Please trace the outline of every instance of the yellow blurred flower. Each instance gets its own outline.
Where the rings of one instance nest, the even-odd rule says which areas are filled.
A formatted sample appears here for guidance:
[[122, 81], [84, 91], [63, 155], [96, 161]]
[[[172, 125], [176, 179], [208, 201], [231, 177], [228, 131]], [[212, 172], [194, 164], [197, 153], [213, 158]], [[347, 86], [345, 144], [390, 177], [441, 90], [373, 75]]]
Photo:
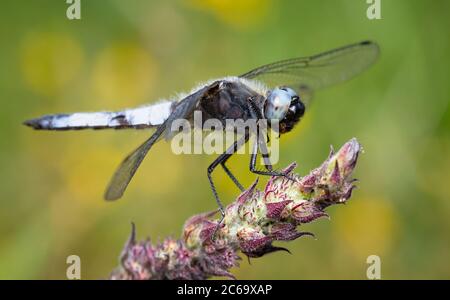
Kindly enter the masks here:
[[[104, 203], [103, 196], [110, 179], [123, 159], [142, 142], [129, 130], [130, 138], [122, 137], [131, 145], [117, 149], [109, 143], [102, 142], [103, 136], [96, 140], [93, 138], [70, 141], [65, 150], [65, 158], [59, 166], [66, 182], [64, 189], [75, 201], [79, 201], [81, 205], [87, 206], [91, 209], [97, 208], [101, 209]], [[182, 157], [173, 154], [163, 142], [154, 146], [138, 170], [125, 194], [129, 198], [139, 195], [147, 196], [158, 202], [162, 196], [169, 194], [182, 179], [183, 161]], [[80, 148], [91, 148], [84, 151], [80, 153]], [[105, 134], [99, 131], [94, 134]]]
[[[95, 141], [92, 138], [92, 142], [89, 146], [81, 147], [80, 143], [74, 142], [69, 144], [65, 153], [66, 158], [61, 165], [61, 173], [63, 173], [66, 181], [66, 185], [65, 189], [74, 199], [91, 208], [100, 208], [103, 203], [103, 195], [108, 181], [112, 175], [112, 172], [122, 157], [121, 153], [113, 148], [109, 147], [95, 145]], [[87, 148], [92, 146], [92, 150], [87, 150], [80, 153], [80, 148]], [[97, 201], [92, 201], [94, 199]]]
[[[133, 179], [133, 189], [135, 193], [145, 196], [164, 205], [163, 196], [167, 195], [171, 193], [177, 192], [176, 188], [182, 181], [185, 176], [190, 176], [183, 173], [186, 169], [183, 167], [185, 159], [190, 159], [179, 155], [174, 155], [171, 150], [169, 143], [162, 141], [154, 146], [149, 153]], [[169, 200], [176, 202], [181, 200], [177, 197], [182, 197], [182, 193], [181, 193], [174, 197], [176, 198]]]
[[378, 198], [370, 198], [355, 197], [343, 209], [339, 210], [333, 218], [335, 233], [335, 239], [343, 243], [343, 247], [349, 251], [359, 259], [364, 259], [371, 254], [382, 255], [388, 252], [396, 235], [397, 228], [396, 215], [391, 205], [386, 199]]
[[[443, 211], [450, 212], [450, 204], [447, 186], [450, 179], [450, 157], [448, 154], [450, 151], [450, 138], [431, 138], [429, 139], [423, 139], [421, 148], [423, 149], [419, 161], [418, 160], [419, 171], [416, 178], [418, 187], [436, 198], [439, 203], [443, 207]], [[427, 201], [431, 201], [433, 199], [427, 199]]]
[[21, 68], [25, 81], [34, 92], [47, 96], [51, 96], [60, 92], [69, 85], [72, 80], [78, 75], [84, 60], [83, 52], [78, 42], [67, 34], [61, 34], [44, 32], [38, 33], [29, 33], [23, 38], [20, 54], [20, 62]]
[[157, 68], [156, 63], [146, 49], [131, 43], [118, 43], [107, 48], [100, 53], [95, 63], [93, 73], [93, 79], [94, 89], [101, 101], [108, 105], [112, 103], [117, 103], [121, 105], [127, 104], [127, 105], [140, 103], [147, 100], [157, 74]]
[[266, 18], [270, 10], [272, 2], [271, 0], [194, 0], [189, 0], [188, 2], [192, 7], [209, 12], [216, 16], [217, 18], [231, 26], [241, 29], [249, 28], [259, 24]]

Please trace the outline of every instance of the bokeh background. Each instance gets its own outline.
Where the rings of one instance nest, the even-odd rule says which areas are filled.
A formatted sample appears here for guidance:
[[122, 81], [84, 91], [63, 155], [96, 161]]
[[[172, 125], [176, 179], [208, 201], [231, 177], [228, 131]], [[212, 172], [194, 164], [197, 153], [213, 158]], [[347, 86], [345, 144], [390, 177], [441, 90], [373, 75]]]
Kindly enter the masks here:
[[[171, 153], [169, 143], [160, 143], [153, 148], [132, 182], [124, 198], [111, 204], [102, 200], [103, 190], [122, 158], [149, 136], [149, 131], [110, 131], [36, 132], [21, 125], [23, 120], [47, 113], [120, 109], [143, 104], [187, 90], [197, 83], [210, 78], [242, 73], [259, 65], [286, 58], [308, 55], [366, 39], [376, 40], [382, 48], [380, 60], [373, 68], [351, 81], [317, 93], [313, 104], [298, 129], [281, 139], [281, 167], [297, 160], [300, 173], [307, 173], [327, 156], [330, 144], [338, 147], [354, 136], [365, 146], [355, 176], [360, 179], [359, 188], [347, 205], [330, 208], [331, 221], [322, 219], [303, 228], [316, 234], [317, 240], [305, 238], [286, 244], [293, 254], [275, 253], [248, 263], [245, 258], [233, 274], [242, 279], [366, 279], [366, 257], [375, 253], [381, 257], [383, 279], [450, 278], [450, 168], [449, 53], [450, 1], [382, 0], [382, 19], [370, 21], [366, 16], [367, 3], [363, 0], [293, 1], [257, 0], [193, 0], [159, 1], [134, 0], [82, 1], [82, 19], [70, 21], [66, 17], [67, 4], [62, 0], [10, 1], [0, 3], [0, 279], [65, 279], [66, 257], [73, 254], [81, 256], [81, 274], [84, 279], [105, 278], [117, 264], [120, 251], [129, 234], [131, 220], [137, 224], [139, 238], [151, 237], [155, 241], [169, 235], [178, 236], [185, 219], [194, 214], [215, 208], [205, 170], [214, 157], [194, 155], [178, 156]], [[215, 176], [222, 199], [228, 204], [239, 192], [222, 172], [218, 171]], [[247, 169], [249, 157], [241, 156], [231, 160], [229, 165], [248, 186], [255, 178]]]

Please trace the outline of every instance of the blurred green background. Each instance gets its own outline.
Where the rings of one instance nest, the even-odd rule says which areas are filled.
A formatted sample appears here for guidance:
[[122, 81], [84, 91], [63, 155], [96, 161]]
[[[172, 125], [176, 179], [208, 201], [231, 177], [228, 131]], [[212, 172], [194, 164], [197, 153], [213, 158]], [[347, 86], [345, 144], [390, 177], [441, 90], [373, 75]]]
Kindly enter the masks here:
[[[73, 254], [81, 256], [82, 279], [105, 278], [118, 262], [118, 256], [129, 234], [131, 220], [137, 224], [139, 238], [151, 237], [155, 241], [169, 235], [178, 236], [185, 219], [196, 213], [216, 209], [206, 176], [206, 168], [215, 157], [195, 155], [177, 156], [171, 153], [169, 143], [158, 143], [145, 160], [123, 199], [110, 204], [102, 200], [103, 190], [122, 158], [149, 136], [150, 132], [129, 130], [117, 131], [38, 132], [20, 125], [23, 120], [47, 113], [122, 109], [154, 101], [189, 89], [202, 80], [241, 73], [260, 65], [281, 59], [314, 54], [350, 43], [368, 39], [377, 41], [381, 47], [381, 58], [375, 66], [354, 80], [317, 93], [312, 107], [296, 130], [282, 138], [280, 167], [297, 160], [302, 174], [319, 165], [328, 153], [330, 144], [339, 147], [351, 137], [357, 137], [365, 148], [354, 176], [360, 179], [359, 187], [347, 205], [330, 208], [331, 221], [322, 219], [303, 228], [316, 234], [317, 240], [305, 238], [286, 244], [293, 254], [275, 253], [248, 263], [246, 259], [233, 273], [241, 279], [366, 279], [366, 257], [373, 254], [381, 256], [383, 279], [450, 278], [450, 138], [449, 84], [450, 56], [450, 1], [382, 0], [382, 19], [370, 21], [366, 16], [367, 3], [363, 0], [293, 1], [258, 0], [222, 1], [218, 0], [154, 1], [137, 0], [81, 1], [82, 19], [70, 21], [66, 17], [67, 4], [63, 0], [10, 1], [0, 3], [0, 102], [0, 279], [65, 279], [66, 257]], [[248, 170], [248, 156], [239, 156], [230, 161], [229, 166], [247, 186], [256, 178]], [[215, 174], [221, 198], [229, 204], [239, 192], [222, 172]]]

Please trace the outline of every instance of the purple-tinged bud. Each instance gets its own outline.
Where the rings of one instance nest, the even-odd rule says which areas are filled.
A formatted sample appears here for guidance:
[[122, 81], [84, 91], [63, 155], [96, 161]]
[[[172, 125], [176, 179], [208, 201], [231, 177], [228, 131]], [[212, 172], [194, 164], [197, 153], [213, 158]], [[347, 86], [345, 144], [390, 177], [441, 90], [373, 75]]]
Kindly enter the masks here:
[[360, 145], [354, 137], [342, 147], [334, 156], [339, 165], [341, 177], [345, 180], [350, 176], [354, 169], [356, 165], [359, 154], [362, 149]]
[[281, 215], [286, 206], [292, 202], [292, 200], [285, 200], [283, 201], [270, 203], [266, 203], [267, 212], [266, 214], [267, 218], [278, 220], [281, 218]]
[[328, 217], [328, 215], [318, 207], [317, 206], [314, 202], [307, 201], [303, 201], [293, 206], [291, 211], [291, 215], [294, 220], [296, 220], [296, 224], [308, 223], [321, 217]]
[[237, 233], [237, 239], [239, 244], [239, 248], [240, 248], [242, 252], [250, 256], [266, 246], [266, 245], [271, 243], [271, 238], [265, 235], [265, 234], [250, 227], [242, 227]]
[[290, 223], [280, 223], [278, 224], [274, 224], [271, 228], [270, 233], [274, 240], [283, 241], [291, 241], [305, 235], [314, 236], [312, 233], [306, 232], [300, 232], [296, 230], [297, 226]]

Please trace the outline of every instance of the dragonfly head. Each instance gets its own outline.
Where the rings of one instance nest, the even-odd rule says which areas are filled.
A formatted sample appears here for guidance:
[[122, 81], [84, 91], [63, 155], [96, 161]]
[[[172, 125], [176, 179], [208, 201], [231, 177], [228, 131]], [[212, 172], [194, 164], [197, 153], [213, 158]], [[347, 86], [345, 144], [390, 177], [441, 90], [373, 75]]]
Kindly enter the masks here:
[[305, 108], [299, 97], [293, 89], [286, 87], [277, 87], [269, 92], [265, 106], [265, 117], [269, 120], [277, 120], [279, 123], [279, 129], [280, 133], [288, 132], [291, 130], [304, 114]]

